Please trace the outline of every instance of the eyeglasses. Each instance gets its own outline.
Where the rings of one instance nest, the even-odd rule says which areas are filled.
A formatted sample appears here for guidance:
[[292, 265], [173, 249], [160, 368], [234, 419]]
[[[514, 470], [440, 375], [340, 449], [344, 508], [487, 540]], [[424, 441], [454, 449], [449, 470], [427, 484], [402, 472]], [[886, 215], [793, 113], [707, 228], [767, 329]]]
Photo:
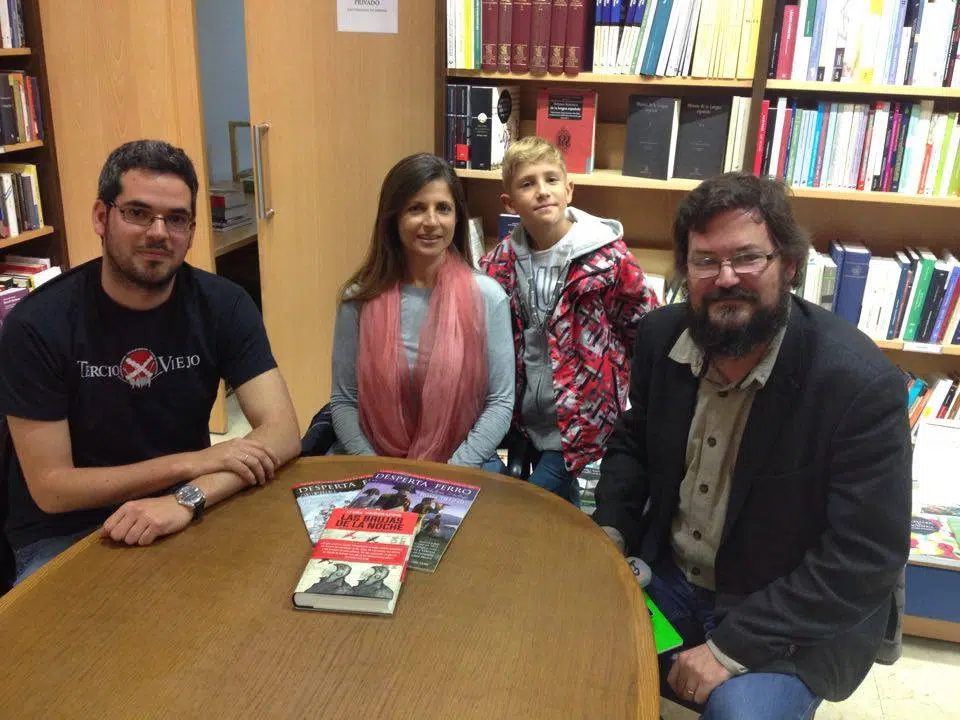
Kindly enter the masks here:
[[765, 270], [773, 258], [780, 254], [776, 250], [770, 253], [754, 252], [747, 252], [736, 255], [726, 260], [720, 260], [716, 258], [706, 257], [688, 261], [687, 264], [689, 277], [696, 279], [711, 279], [719, 276], [723, 266], [727, 263], [738, 276], [758, 274]]
[[178, 212], [165, 215], [153, 213], [150, 209], [139, 206], [121, 206], [107, 201], [106, 206], [116, 208], [126, 223], [134, 225], [149, 228], [157, 218], [162, 220], [168, 232], [175, 234], [185, 234], [192, 228], [194, 221], [192, 217], [186, 213]]

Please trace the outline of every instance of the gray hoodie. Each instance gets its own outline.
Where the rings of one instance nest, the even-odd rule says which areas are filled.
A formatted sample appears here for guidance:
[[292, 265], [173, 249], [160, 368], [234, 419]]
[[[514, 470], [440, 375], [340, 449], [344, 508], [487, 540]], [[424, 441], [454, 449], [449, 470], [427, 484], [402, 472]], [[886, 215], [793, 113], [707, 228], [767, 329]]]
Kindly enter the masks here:
[[573, 221], [573, 226], [561, 241], [548, 250], [531, 252], [528, 237], [522, 225], [517, 226], [509, 239], [517, 256], [516, 269], [525, 345], [524, 362], [528, 384], [521, 402], [521, 415], [524, 427], [535, 447], [542, 451], [562, 451], [561, 438], [555, 409], [556, 397], [547, 328], [555, 310], [570, 267], [573, 262], [622, 237], [623, 227], [618, 220], [598, 218], [575, 208], [567, 207], [567, 217]]

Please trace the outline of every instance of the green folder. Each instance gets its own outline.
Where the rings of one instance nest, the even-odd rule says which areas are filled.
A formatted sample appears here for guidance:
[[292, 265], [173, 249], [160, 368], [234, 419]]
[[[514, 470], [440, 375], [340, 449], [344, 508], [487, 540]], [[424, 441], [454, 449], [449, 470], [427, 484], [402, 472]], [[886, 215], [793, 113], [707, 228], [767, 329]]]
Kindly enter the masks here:
[[644, 590], [644, 595], [650, 618], [651, 625], [654, 638], [656, 651], [658, 655], [683, 645], [683, 639]]

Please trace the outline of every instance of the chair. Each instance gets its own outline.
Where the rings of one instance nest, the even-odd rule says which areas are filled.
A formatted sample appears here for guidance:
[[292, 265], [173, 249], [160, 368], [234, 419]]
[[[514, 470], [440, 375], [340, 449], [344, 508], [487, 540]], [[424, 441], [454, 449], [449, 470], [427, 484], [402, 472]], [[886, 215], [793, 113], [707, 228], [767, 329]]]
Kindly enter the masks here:
[[[331, 405], [327, 403], [313, 416], [301, 442], [301, 456], [322, 456], [328, 453], [337, 440], [332, 421]], [[510, 476], [526, 480], [536, 460], [537, 452], [525, 437], [511, 430], [501, 443], [501, 447], [506, 448], [508, 452], [507, 470]]]
[[9, 500], [7, 482], [10, 465], [14, 458], [14, 452], [6, 417], [0, 416], [0, 597], [13, 587], [16, 575], [16, 569], [13, 551], [4, 531], [9, 510]]

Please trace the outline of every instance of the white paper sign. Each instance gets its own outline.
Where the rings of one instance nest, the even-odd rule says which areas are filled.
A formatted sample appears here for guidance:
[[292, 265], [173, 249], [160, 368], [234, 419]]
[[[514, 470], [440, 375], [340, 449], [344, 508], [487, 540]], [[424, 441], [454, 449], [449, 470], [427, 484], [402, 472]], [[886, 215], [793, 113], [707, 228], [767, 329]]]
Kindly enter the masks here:
[[337, 31], [344, 32], [386, 33], [398, 34], [398, 0], [337, 0]]
[[918, 485], [918, 493], [921, 504], [952, 505], [960, 505], [960, 422], [953, 420], [935, 419], [921, 422], [913, 457], [913, 479]]

